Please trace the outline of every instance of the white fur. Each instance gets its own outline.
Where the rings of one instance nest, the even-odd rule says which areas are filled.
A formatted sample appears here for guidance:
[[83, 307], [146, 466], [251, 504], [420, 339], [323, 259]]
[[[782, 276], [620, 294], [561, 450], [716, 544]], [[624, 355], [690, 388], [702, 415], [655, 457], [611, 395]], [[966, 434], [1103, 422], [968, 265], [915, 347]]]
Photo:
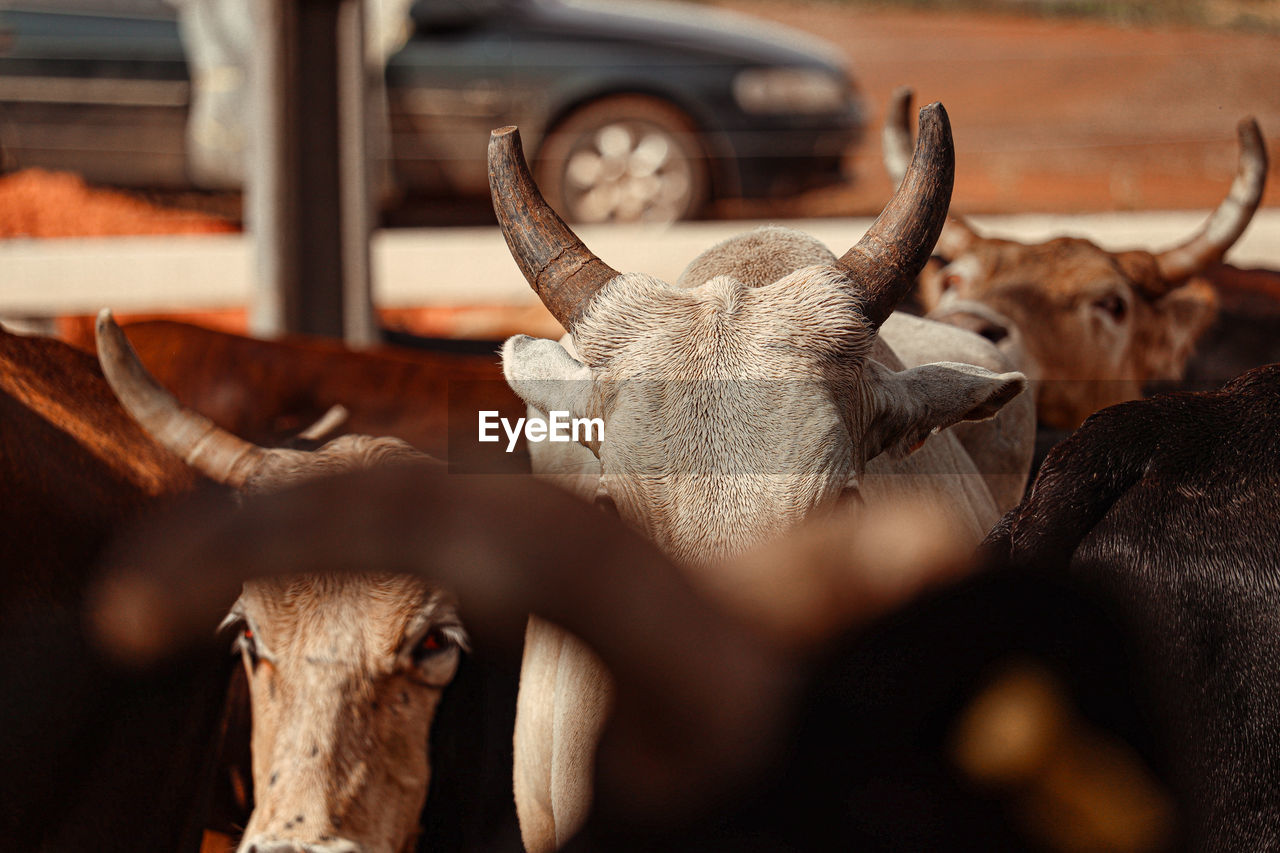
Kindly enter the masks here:
[[[851, 489], [869, 501], [905, 494], [937, 504], [977, 541], [1000, 514], [990, 489], [949, 426], [961, 421], [988, 419], [1025, 387], [1022, 375], [955, 363], [905, 365], [863, 316], [856, 282], [850, 283], [827, 248], [801, 233], [772, 227], [724, 242], [693, 261], [676, 288], [643, 274], [619, 275], [599, 291], [564, 344], [516, 336], [503, 347], [504, 374], [535, 417], [552, 408], [605, 420], [605, 440], [588, 448], [565, 445], [531, 447], [534, 469], [590, 500], [607, 492], [621, 516], [690, 568], [692, 578], [716, 570], [727, 558], [792, 528], [813, 512], [830, 508]], [[572, 832], [586, 812], [593, 742], [607, 703], [567, 687], [564, 655], [570, 654], [574, 683], [607, 684], [597, 661], [588, 653], [569, 652], [553, 627], [533, 620], [528, 634], [516, 736], [516, 794], [526, 846], [531, 851], [550, 850]], [[975, 346], [961, 330], [935, 330], [945, 357]], [[892, 326], [919, 338], [912, 355], [925, 352], [932, 323], [919, 320]]]

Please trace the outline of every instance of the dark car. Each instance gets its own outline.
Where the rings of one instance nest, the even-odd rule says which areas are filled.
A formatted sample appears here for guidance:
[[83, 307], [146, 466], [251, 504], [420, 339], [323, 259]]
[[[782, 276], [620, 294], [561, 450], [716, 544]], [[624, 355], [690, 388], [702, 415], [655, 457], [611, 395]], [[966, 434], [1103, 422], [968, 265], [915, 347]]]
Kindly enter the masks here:
[[[731, 14], [682, 4], [589, 3], [572, 0], [422, 0], [411, 7], [412, 30], [405, 45], [389, 59], [386, 69], [394, 182], [404, 192], [441, 195], [486, 195], [485, 154], [489, 129], [518, 123], [540, 185], [552, 203], [576, 221], [668, 220], [693, 216], [712, 198], [778, 196], [841, 180], [841, 157], [862, 131], [861, 103], [840, 58], [824, 43]], [[129, 186], [175, 188], [198, 185], [184, 141], [191, 90], [175, 12], [161, 0], [18, 0], [0, 7], [0, 141], [6, 169], [37, 166], [75, 170], [93, 181]]]

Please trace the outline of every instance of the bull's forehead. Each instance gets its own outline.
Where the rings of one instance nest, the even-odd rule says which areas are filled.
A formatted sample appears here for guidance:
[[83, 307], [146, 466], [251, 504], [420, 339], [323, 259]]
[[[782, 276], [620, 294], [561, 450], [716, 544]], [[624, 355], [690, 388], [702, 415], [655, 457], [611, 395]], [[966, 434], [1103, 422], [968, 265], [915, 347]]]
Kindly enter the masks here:
[[608, 490], [623, 515], [640, 526], [675, 558], [692, 563], [726, 556], [796, 522], [841, 489], [852, 468], [850, 402], [857, 401], [862, 359], [874, 342], [876, 332], [864, 320], [858, 295], [840, 273], [821, 267], [798, 271], [774, 283], [755, 288], [723, 275], [690, 290], [677, 290], [649, 277], [621, 276], [596, 298], [584, 323], [575, 328], [575, 343], [610, 397], [608, 422], [600, 459]]
[[990, 287], [1032, 285], [1053, 296], [1069, 297], [1090, 286], [1126, 277], [1115, 256], [1085, 239], [1064, 237], [1038, 244], [1026, 244], [1001, 240], [983, 240], [972, 251], [980, 259], [983, 272]]
[[426, 622], [456, 622], [453, 604], [444, 594], [416, 579], [400, 576], [366, 575], [338, 576], [309, 576], [278, 580], [260, 580], [247, 583], [236, 607], [257, 634], [259, 642], [274, 658], [285, 660], [303, 655], [309, 659], [332, 658], [334, 662], [378, 668], [401, 648], [407, 634]]
[[826, 376], [833, 362], [859, 358], [868, 350], [875, 335], [861, 314], [859, 297], [839, 272], [821, 266], [795, 272], [771, 284], [753, 288], [728, 276], [718, 276], [692, 289], [678, 289], [642, 273], [617, 276], [594, 298], [586, 315], [574, 329], [574, 341], [580, 355], [599, 372], [596, 378], [688, 381], [766, 379], [820, 379]]

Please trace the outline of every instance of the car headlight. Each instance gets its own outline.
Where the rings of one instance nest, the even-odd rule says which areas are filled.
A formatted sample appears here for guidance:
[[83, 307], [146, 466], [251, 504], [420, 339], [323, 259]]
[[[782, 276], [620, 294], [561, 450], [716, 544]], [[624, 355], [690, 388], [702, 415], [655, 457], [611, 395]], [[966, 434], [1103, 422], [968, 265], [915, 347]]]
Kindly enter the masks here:
[[758, 68], [741, 71], [733, 80], [733, 94], [741, 109], [749, 113], [785, 113], [812, 114], [838, 111], [844, 107], [849, 86], [844, 76], [816, 69], [786, 68]]

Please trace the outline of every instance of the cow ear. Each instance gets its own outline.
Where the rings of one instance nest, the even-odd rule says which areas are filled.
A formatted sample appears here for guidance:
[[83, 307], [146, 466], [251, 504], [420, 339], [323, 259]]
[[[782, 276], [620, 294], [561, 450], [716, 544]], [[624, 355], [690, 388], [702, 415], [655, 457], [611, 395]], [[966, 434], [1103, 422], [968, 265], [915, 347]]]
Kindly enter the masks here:
[[1193, 278], [1183, 285], [1169, 292], [1154, 303], [1157, 327], [1155, 345], [1149, 348], [1147, 368], [1149, 379], [1181, 380], [1185, 372], [1186, 363], [1199, 339], [1217, 317], [1218, 299], [1215, 289], [1205, 279]]
[[577, 417], [585, 417], [592, 384], [592, 373], [589, 367], [576, 359], [558, 342], [518, 335], [507, 340], [502, 349], [503, 373], [510, 387], [525, 403], [543, 412], [566, 411]]
[[970, 294], [969, 287], [979, 276], [981, 272], [977, 258], [968, 253], [955, 259], [948, 259], [933, 255], [917, 277], [917, 292], [919, 301], [926, 311], [937, 309], [945, 293], [954, 290], [956, 295]]
[[876, 410], [867, 438], [868, 459], [884, 451], [896, 458], [903, 458], [918, 449], [930, 435], [961, 421], [979, 421], [994, 417], [1002, 407], [1026, 388], [1027, 381], [1023, 373], [1011, 372], [998, 374], [984, 368], [966, 364], [947, 362], [928, 364], [895, 373], [873, 362], [868, 362], [870, 379], [876, 386]]

